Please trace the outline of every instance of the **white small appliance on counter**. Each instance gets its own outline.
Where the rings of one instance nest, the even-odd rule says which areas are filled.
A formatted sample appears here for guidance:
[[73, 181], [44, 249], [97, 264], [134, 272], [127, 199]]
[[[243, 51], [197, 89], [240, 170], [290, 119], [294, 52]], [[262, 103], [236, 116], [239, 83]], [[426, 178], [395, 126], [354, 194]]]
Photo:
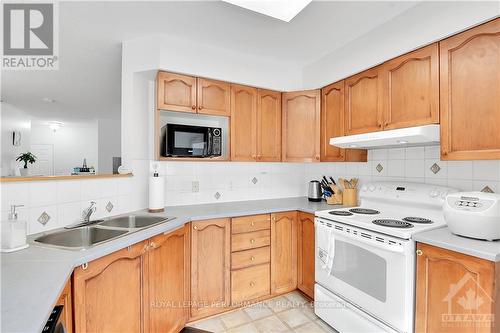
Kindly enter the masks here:
[[0, 252], [12, 252], [26, 248], [30, 245], [27, 244], [27, 222], [24, 220], [19, 220], [16, 210], [17, 207], [21, 207], [24, 205], [11, 205], [11, 211], [8, 216], [8, 221], [1, 221], [1, 235]]
[[500, 238], [500, 194], [477, 192], [458, 192], [447, 195], [444, 205], [444, 216], [449, 228], [452, 233], [462, 236], [492, 241]]

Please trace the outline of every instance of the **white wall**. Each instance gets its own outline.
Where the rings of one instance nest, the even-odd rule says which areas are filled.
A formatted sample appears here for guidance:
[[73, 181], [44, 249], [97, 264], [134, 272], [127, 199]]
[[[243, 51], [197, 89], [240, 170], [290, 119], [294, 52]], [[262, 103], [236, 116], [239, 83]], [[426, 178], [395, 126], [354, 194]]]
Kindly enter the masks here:
[[120, 120], [119, 116], [115, 118], [101, 118], [97, 120], [98, 126], [98, 159], [99, 173], [113, 173], [113, 157], [117, 157], [121, 156], [121, 137], [120, 133], [121, 129]]
[[54, 171], [56, 175], [70, 175], [73, 168], [82, 165], [84, 157], [86, 158], [88, 167], [93, 166], [99, 171], [98, 158], [98, 125], [97, 121], [65, 121], [60, 129], [55, 132], [51, 130], [45, 121], [32, 120], [31, 131], [31, 144], [49, 144], [54, 146]]
[[[8, 103], [3, 102], [0, 104], [1, 134], [0, 140], [1, 142], [1, 176], [6, 176], [19, 175], [18, 167], [22, 167], [22, 163], [16, 162], [15, 159], [20, 154], [29, 151], [30, 143], [30, 136], [31, 120], [28, 114]], [[21, 146], [13, 146], [12, 141], [13, 131], [21, 131]]]
[[347, 77], [351, 75], [372, 67], [392, 58], [456, 33], [500, 15], [500, 6], [497, 1], [480, 2], [476, 1], [458, 1], [428, 2], [424, 1], [412, 8], [341, 48], [304, 67], [302, 85], [304, 89], [309, 89], [321, 87]]

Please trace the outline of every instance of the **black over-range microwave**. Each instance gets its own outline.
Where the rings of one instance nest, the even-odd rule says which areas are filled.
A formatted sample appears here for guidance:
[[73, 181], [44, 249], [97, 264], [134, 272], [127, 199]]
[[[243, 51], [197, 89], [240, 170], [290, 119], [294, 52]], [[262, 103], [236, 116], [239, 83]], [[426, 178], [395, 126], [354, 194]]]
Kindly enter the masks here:
[[168, 124], [162, 127], [162, 143], [161, 147], [162, 155], [169, 157], [216, 157], [222, 155], [222, 129], [220, 128], [198, 126], [194, 126], [178, 124]]

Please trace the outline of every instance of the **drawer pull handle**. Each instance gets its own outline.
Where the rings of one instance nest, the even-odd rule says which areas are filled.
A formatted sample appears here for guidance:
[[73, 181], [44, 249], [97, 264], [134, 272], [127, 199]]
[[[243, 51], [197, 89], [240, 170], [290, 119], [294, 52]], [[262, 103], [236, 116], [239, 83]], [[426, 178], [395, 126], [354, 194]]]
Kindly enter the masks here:
[[249, 224], [252, 226], [256, 225], [255, 224], [255, 222], [253, 221]]
[[252, 255], [250, 259], [252, 260], [250, 261], [252, 261], [256, 260], [255, 259], [254, 255], [253, 257]]
[[252, 244], [256, 243], [255, 242], [255, 239], [251, 239], [250, 242]]
[[253, 282], [250, 282], [250, 287], [254, 287], [255, 286], [255, 282], [251, 281]]

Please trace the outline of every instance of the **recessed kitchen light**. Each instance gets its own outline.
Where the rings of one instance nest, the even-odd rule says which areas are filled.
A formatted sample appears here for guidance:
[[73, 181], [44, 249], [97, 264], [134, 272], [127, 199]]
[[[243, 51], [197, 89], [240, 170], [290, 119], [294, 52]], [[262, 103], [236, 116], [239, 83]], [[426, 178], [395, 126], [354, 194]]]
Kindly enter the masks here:
[[246, 0], [222, 0], [225, 2], [262, 14], [287, 22], [289, 22], [313, 0], [276, 0], [272, 1], [262, 0], [256, 0], [252, 1]]
[[57, 132], [64, 124], [62, 122], [56, 121], [50, 121], [48, 124], [49, 128], [54, 132]]
[[54, 103], [55, 101], [56, 100], [46, 97], [42, 98], [43, 101], [47, 103]]

